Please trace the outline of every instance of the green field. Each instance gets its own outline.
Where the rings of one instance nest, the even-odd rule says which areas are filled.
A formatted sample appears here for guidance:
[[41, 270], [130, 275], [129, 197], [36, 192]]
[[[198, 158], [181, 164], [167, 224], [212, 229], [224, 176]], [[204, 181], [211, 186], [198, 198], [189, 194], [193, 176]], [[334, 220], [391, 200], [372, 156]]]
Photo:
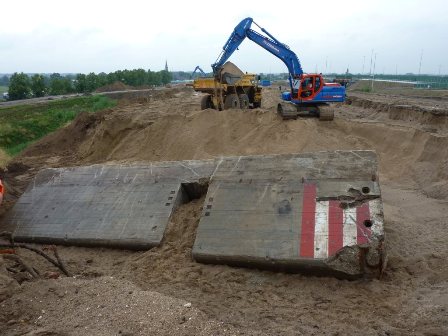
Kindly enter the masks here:
[[5, 107], [0, 107], [0, 146], [8, 155], [13, 156], [18, 154], [30, 144], [48, 134], [67, 124], [75, 118], [78, 113], [83, 112], [93, 112], [112, 107], [116, 105], [116, 101], [100, 95], [86, 97], [79, 97], [68, 99], [48, 102], [44, 104], [24, 105], [20, 105]]

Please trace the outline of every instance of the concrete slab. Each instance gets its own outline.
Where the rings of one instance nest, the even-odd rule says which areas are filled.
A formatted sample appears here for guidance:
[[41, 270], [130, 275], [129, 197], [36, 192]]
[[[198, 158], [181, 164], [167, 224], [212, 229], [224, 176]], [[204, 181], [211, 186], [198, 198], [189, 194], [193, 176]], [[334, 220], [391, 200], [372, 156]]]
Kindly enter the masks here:
[[229, 157], [212, 160], [167, 162], [142, 165], [97, 165], [86, 167], [47, 169], [39, 173], [4, 221], [14, 228], [14, 236], [17, 241], [58, 244], [116, 247], [134, 249], [146, 249], [160, 245], [170, 217], [178, 205], [201, 193], [207, 193], [192, 253], [195, 260], [206, 263], [218, 263], [295, 272], [304, 270], [308, 273], [329, 273], [346, 277], [379, 274], [385, 265], [383, 217], [380, 187], [378, 182], [376, 154], [371, 151], [335, 151], [298, 154]]
[[383, 266], [384, 248], [383, 214], [380, 189], [378, 183], [376, 154], [371, 151], [336, 151], [300, 154], [225, 158], [219, 161], [211, 179], [193, 250], [193, 256], [198, 262], [213, 263], [225, 263], [233, 265], [280, 269], [286, 271], [299, 271], [304, 269], [318, 273], [330, 273], [343, 276], [358, 276], [368, 274], [378, 274]]
[[14, 236], [17, 241], [59, 244], [116, 247], [135, 249], [146, 249], [159, 245], [170, 217], [175, 208], [189, 197], [187, 194], [188, 188], [181, 188], [182, 183], [187, 184], [198, 182], [202, 176], [210, 176], [215, 167], [214, 160], [197, 161], [167, 162], [137, 166], [113, 165], [99, 165], [72, 168], [46, 169], [38, 173], [33, 182], [6, 217], [4, 221], [14, 228]]

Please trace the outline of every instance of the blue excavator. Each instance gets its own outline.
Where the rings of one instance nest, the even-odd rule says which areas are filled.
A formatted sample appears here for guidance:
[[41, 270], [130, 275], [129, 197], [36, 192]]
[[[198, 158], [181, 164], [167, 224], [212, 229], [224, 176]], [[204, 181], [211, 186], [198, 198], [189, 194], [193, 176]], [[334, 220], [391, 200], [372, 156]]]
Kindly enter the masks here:
[[202, 70], [200, 66], [199, 65], [197, 66], [196, 67], [192, 73], [192, 78], [194, 77], [195, 73], [199, 72], [200, 74], [201, 75], [205, 77], [206, 77], [206, 73]]
[[[237, 49], [246, 37], [283, 61], [288, 69], [289, 75], [290, 92], [282, 92], [282, 102], [278, 103], [277, 112], [285, 119], [295, 119], [300, 116], [315, 116], [322, 120], [333, 120], [334, 116], [334, 112], [329, 109], [322, 109], [321, 107], [330, 103], [340, 103], [345, 101], [346, 94], [345, 87], [337, 83], [325, 83], [322, 74], [308, 74], [303, 72], [301, 64], [296, 54], [285, 44], [281, 42], [263, 28], [256, 24], [251, 17], [244, 19], [237, 25], [225, 44], [222, 51], [215, 62], [212, 67], [215, 78], [221, 76], [223, 66], [226, 62]], [[254, 23], [266, 36], [259, 33], [250, 28]]]

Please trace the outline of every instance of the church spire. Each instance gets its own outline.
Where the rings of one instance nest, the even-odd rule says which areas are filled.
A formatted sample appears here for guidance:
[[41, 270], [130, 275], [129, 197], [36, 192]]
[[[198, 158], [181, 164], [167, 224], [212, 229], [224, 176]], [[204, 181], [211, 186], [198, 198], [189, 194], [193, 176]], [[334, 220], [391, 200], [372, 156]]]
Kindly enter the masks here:
[[165, 71], [169, 72], [168, 71], [168, 66], [167, 61], [166, 59], [165, 67]]

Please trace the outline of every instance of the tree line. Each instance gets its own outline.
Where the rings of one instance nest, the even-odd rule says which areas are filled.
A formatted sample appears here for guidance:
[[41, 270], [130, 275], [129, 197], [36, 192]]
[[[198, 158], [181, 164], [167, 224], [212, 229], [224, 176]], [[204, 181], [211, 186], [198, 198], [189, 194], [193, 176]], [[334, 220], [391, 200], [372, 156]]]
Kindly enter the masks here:
[[166, 85], [171, 81], [171, 73], [165, 70], [155, 72], [148, 70], [138, 69], [132, 70], [120, 70], [113, 72], [107, 74], [103, 72], [97, 74], [92, 72], [88, 74], [75, 74], [63, 75], [56, 73], [49, 75], [38, 74], [30, 75], [23, 73], [14, 73], [10, 78], [3, 76], [0, 81], [9, 86], [8, 92], [9, 100], [15, 100], [36, 97], [42, 97], [46, 95], [60, 95], [74, 93], [90, 93], [103, 86], [117, 82], [121, 82], [130, 86], [142, 86], [147, 85], [151, 86]]

